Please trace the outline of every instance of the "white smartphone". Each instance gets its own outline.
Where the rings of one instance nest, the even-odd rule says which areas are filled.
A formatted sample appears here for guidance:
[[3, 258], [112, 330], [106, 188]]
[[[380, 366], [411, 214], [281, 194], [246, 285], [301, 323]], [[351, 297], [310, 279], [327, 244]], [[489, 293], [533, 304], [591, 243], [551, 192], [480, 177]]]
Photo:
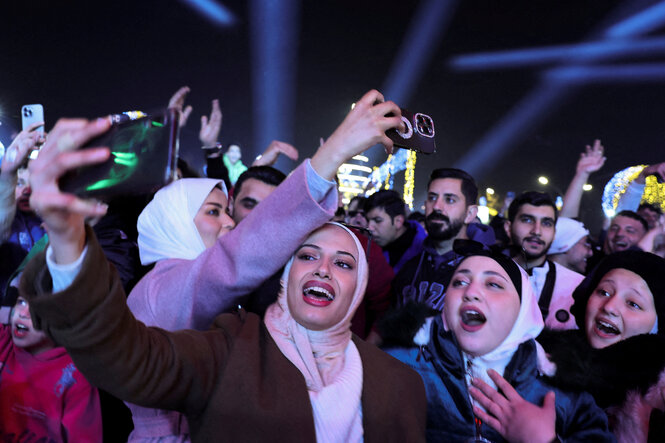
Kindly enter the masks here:
[[[22, 122], [22, 129], [25, 130], [32, 124], [38, 122], [44, 122], [44, 107], [40, 104], [30, 104], [28, 105], [23, 105], [21, 110]], [[32, 159], [36, 158], [38, 154], [38, 150], [34, 150], [30, 155], [31, 160]], [[44, 127], [43, 125], [35, 130], [39, 132], [43, 135], [44, 133]]]

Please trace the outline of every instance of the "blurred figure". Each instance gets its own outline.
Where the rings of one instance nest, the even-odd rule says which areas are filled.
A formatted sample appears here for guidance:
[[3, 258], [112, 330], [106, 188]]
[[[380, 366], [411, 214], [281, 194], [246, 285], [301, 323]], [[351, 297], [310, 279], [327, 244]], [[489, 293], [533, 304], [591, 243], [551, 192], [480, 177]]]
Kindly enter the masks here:
[[593, 253], [590, 241], [588, 236], [589, 232], [581, 222], [565, 217], [559, 217], [556, 223], [556, 228], [555, 237], [548, 251], [548, 259], [569, 269], [584, 275], [586, 272], [587, 260]]
[[347, 209], [346, 218], [346, 223], [363, 228], [368, 228], [368, 223], [364, 208], [366, 198], [361, 196], [355, 196], [350, 201]]
[[235, 144], [230, 144], [227, 151], [223, 157], [223, 161], [224, 165], [228, 171], [230, 183], [234, 186], [240, 175], [248, 169], [241, 161], [242, 153], [239, 145]]

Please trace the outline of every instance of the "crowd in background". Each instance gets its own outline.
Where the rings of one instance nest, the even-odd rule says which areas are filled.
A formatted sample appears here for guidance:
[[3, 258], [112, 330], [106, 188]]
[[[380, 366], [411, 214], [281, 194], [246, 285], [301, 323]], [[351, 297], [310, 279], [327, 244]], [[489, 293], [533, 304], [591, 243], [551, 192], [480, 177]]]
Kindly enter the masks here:
[[[297, 161], [297, 148], [276, 140], [247, 167], [238, 144], [220, 142], [223, 114], [216, 99], [208, 116], [202, 116], [199, 135], [206, 172], [200, 175], [179, 158], [177, 179], [152, 195], [125, 196], [103, 204], [82, 200], [58, 190], [58, 180], [67, 170], [107, 159], [108, 151], [75, 149], [109, 128], [109, 121], [62, 120], [44, 138], [37, 123], [16, 135], [0, 165], [0, 315], [0, 438], [4, 441], [244, 440], [353, 441], [467, 441], [473, 437], [496, 441], [662, 441], [665, 437], [665, 287], [665, 216], [660, 205], [643, 201], [646, 179], [665, 179], [665, 163], [646, 166], [620, 197], [615, 215], [602, 226], [586, 226], [578, 219], [585, 182], [604, 165], [606, 152], [598, 139], [582, 151], [559, 209], [551, 195], [528, 189], [509, 199], [487, 225], [478, 219], [478, 187], [471, 174], [442, 164], [430, 175], [423, 212], [411, 212], [396, 190], [381, 190], [343, 205], [335, 178], [341, 163], [377, 143], [394, 148], [384, 131], [401, 128], [398, 106], [370, 90], [316, 153], [287, 175], [273, 167], [280, 154]], [[179, 112], [179, 126], [186, 125], [193, 109], [184, 104], [190, 88], [182, 87], [168, 103]], [[41, 148], [38, 157], [28, 161], [31, 152]]]

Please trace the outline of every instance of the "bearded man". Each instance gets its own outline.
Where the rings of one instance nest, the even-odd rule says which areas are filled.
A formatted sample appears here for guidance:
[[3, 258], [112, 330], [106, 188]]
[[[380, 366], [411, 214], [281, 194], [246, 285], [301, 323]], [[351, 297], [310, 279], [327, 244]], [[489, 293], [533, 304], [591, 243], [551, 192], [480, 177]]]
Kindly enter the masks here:
[[429, 180], [427, 198], [425, 203], [426, 227], [427, 235], [422, 253], [407, 262], [393, 280], [393, 291], [397, 306], [401, 307], [410, 302], [425, 303], [435, 310], [442, 311], [445, 290], [455, 267], [462, 257], [456, 254], [452, 249], [453, 242], [457, 239], [467, 239], [474, 240], [488, 246], [494, 244], [495, 238], [494, 233], [489, 227], [474, 222], [478, 211], [477, 203], [478, 189], [474, 179], [467, 172], [452, 168], [441, 168], [433, 171]]

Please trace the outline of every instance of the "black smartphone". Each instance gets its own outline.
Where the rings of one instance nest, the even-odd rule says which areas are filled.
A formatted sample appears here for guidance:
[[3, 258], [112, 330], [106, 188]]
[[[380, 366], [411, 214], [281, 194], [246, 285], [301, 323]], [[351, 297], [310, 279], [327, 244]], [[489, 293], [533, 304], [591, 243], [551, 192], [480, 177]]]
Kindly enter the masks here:
[[60, 178], [59, 185], [61, 190], [83, 197], [107, 200], [119, 195], [135, 195], [153, 192], [174, 180], [176, 172], [177, 162], [179, 129], [177, 111], [173, 109], [167, 109], [153, 114], [146, 114], [134, 111], [110, 116], [113, 124], [108, 131], [87, 143], [82, 149], [94, 147], [108, 147], [111, 152], [109, 159], [101, 164], [79, 168], [69, 172]]
[[402, 119], [406, 127], [406, 132], [401, 132], [396, 129], [391, 129], [385, 132], [393, 142], [395, 146], [410, 149], [421, 153], [430, 154], [436, 152], [436, 147], [434, 138], [435, 132], [433, 119], [428, 115], [421, 113], [413, 113], [405, 109], [401, 109]]

